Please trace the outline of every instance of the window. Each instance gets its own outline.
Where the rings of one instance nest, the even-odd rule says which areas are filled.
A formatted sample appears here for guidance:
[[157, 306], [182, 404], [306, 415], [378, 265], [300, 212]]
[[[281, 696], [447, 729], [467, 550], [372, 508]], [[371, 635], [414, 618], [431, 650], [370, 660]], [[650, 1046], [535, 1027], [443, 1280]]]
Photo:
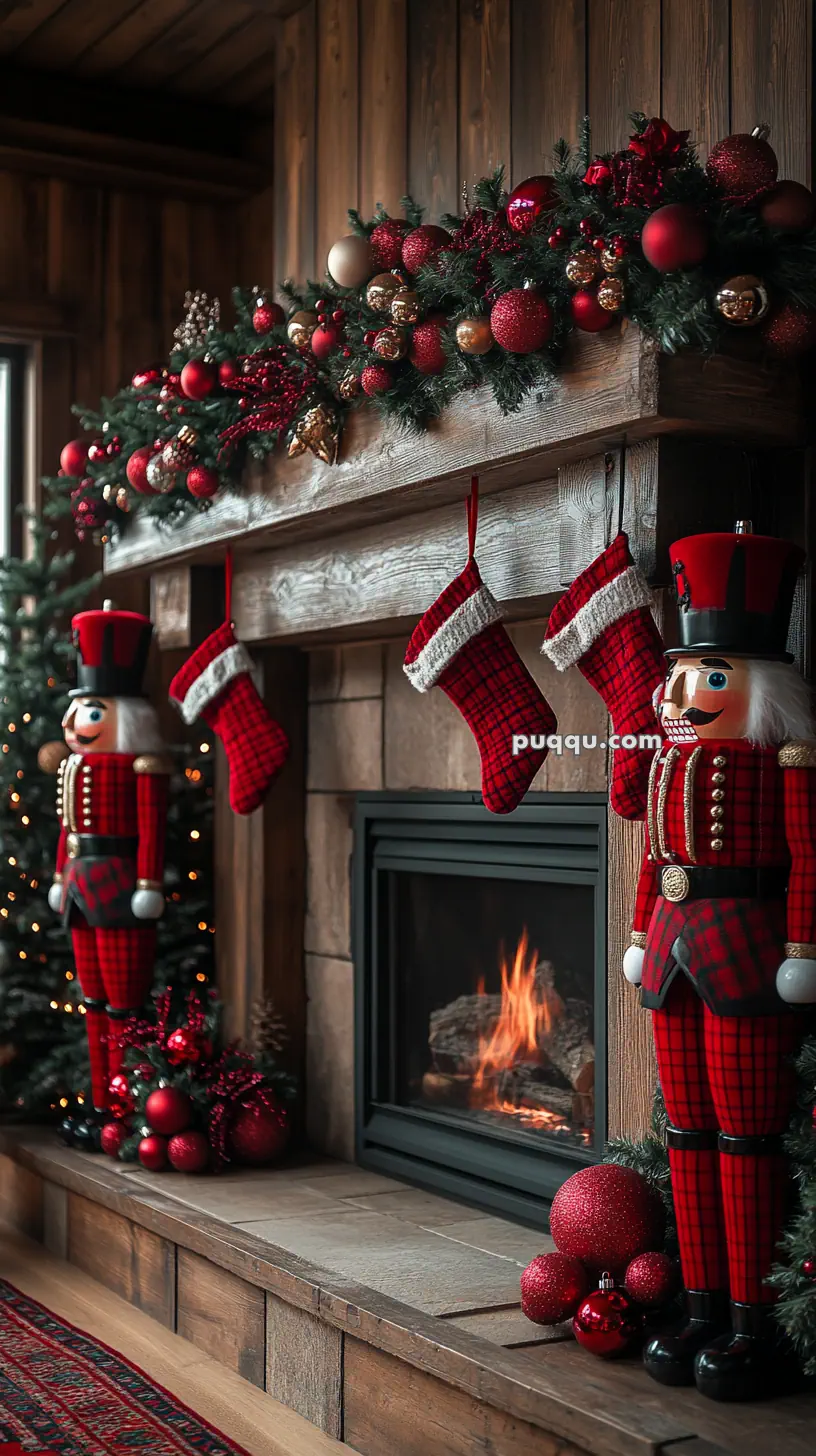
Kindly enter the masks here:
[[21, 345], [0, 343], [0, 551], [3, 557], [20, 554], [21, 545], [21, 522], [18, 508], [22, 500], [25, 347]]

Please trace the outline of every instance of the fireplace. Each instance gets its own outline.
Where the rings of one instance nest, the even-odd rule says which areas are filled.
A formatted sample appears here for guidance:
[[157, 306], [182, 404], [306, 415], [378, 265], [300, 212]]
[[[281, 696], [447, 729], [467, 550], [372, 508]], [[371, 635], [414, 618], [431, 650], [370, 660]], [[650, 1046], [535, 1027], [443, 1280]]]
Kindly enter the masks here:
[[600, 794], [533, 794], [508, 818], [489, 815], [475, 794], [359, 794], [353, 860], [353, 946], [355, 973], [356, 1152], [361, 1164], [535, 1223], [564, 1179], [581, 1164], [599, 1158], [605, 1138], [606, 948], [606, 798]]

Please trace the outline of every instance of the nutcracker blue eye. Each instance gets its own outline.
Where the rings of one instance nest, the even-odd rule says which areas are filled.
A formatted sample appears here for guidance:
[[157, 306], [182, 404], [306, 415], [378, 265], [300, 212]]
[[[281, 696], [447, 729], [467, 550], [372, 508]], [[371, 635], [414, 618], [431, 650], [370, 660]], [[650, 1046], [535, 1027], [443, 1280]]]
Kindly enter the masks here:
[[103, 716], [102, 712], [98, 709], [94, 709], [89, 712], [89, 718], [92, 723], [97, 723], [101, 721]]
[[725, 673], [721, 671], [716, 670], [709, 673], [707, 679], [707, 685], [711, 688], [717, 690], [727, 687], [727, 678]]

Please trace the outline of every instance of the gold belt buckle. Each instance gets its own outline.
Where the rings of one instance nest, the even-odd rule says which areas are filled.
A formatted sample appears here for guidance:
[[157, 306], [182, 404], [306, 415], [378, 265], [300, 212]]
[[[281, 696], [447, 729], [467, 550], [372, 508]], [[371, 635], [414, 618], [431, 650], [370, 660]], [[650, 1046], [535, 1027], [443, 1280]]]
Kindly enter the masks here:
[[670, 866], [662, 871], [661, 878], [661, 890], [663, 897], [675, 903], [684, 901], [688, 896], [691, 888], [689, 876], [684, 868], [677, 866]]
[[69, 833], [66, 839], [66, 849], [68, 857], [72, 859], [78, 856], [80, 847], [79, 842], [79, 836], [74, 833]]

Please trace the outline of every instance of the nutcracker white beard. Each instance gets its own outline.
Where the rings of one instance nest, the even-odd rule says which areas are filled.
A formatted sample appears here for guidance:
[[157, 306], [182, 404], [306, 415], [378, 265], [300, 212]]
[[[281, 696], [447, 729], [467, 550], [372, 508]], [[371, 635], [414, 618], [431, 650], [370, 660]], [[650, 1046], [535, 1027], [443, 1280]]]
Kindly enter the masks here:
[[759, 659], [749, 661], [750, 688], [746, 738], [757, 746], [768, 746], [794, 740], [813, 739], [816, 734], [814, 722], [811, 690], [793, 664]]
[[165, 750], [165, 745], [161, 735], [157, 714], [151, 704], [144, 699], [123, 697], [116, 699], [117, 721], [117, 753], [138, 755], [148, 753], [159, 753]]

